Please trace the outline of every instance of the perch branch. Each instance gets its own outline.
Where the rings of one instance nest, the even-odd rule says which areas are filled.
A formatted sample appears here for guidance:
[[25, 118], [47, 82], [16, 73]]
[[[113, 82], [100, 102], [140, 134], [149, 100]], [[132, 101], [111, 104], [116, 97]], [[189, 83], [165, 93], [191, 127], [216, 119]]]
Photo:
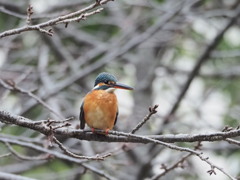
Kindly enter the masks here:
[[[82, 130], [78, 130], [67, 127], [69, 128], [54, 129], [54, 133], [58, 135], [62, 135], [69, 138], [76, 138], [80, 140], [94, 141], [109, 142], [120, 142], [143, 143], [150, 143], [149, 139], [140, 138], [145, 137], [156, 140], [169, 143], [182, 142], [190, 142], [207, 141], [211, 142], [212, 141], [218, 141], [225, 140], [228, 138], [240, 137], [240, 129], [234, 129], [230, 131], [224, 132], [218, 132], [202, 134], [179, 134], [151, 135], [147, 135], [143, 136], [135, 135], [128, 133], [121, 132], [115, 131], [109, 131], [109, 136], [97, 136], [89, 130], [90, 131]], [[46, 135], [51, 134], [51, 130], [46, 124], [46, 120], [42, 120], [42, 123], [33, 121], [27, 118], [21, 116], [15, 115], [5, 111], [0, 111], [0, 122], [8, 124], [13, 124], [31, 129], [39, 132]], [[103, 132], [100, 129], [99, 132]]]

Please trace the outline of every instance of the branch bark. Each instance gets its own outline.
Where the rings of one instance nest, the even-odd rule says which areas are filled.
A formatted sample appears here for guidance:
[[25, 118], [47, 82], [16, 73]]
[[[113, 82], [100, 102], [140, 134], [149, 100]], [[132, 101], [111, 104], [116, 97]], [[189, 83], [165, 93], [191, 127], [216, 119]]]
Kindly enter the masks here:
[[[84, 19], [84, 17], [90, 16], [100, 12], [103, 9], [99, 9], [95, 11], [87, 13], [86, 12], [95, 8], [103, 4], [105, 4], [113, 0], [100, 0], [102, 1], [98, 2], [92, 4], [87, 7], [77, 11], [70, 13], [66, 15], [60, 16], [58, 17], [45, 22], [34, 25], [26, 25], [22, 27], [9, 30], [0, 33], [0, 38], [1, 38], [13, 35], [19, 34], [23, 32], [28, 31], [37, 30], [43, 33], [45, 33], [51, 36], [53, 33], [51, 29], [50, 30], [46, 30], [42, 28], [50, 27], [56, 25], [60, 23], [68, 23], [74, 21], [78, 21]], [[81, 16], [79, 17], [76, 16]], [[85, 13], [87, 14], [84, 14]]]
[[[71, 127], [65, 128], [60, 128], [54, 129], [54, 126], [52, 127], [53, 129], [49, 128], [46, 123], [48, 121], [44, 120], [35, 122], [22, 116], [14, 115], [8, 112], [4, 111], [0, 111], [0, 121], [7, 124], [13, 124], [31, 129], [39, 132], [46, 135], [50, 135], [52, 132], [57, 135], [61, 135], [65, 137], [71, 138], [75, 138], [81, 140], [93, 141], [108, 142], [121, 142], [142, 143], [144, 144], [153, 142], [148, 138], [168, 143], [183, 142], [190, 142], [207, 141], [211, 142], [216, 141], [226, 140], [228, 138], [240, 137], [240, 129], [233, 130], [226, 132], [220, 132], [201, 134], [192, 134], [194, 135], [186, 134], [178, 134], [156, 135], [134, 135], [130, 133], [126, 133], [117, 131], [109, 131], [109, 136], [99, 136], [93, 133], [89, 130], [78, 130], [70, 128]], [[103, 132], [100, 129], [99, 132]]]

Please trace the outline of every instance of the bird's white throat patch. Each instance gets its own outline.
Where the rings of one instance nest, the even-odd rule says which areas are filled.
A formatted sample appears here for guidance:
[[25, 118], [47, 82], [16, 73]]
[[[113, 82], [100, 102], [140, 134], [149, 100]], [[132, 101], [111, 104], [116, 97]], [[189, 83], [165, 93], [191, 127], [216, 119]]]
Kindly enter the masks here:
[[109, 88], [105, 90], [107, 91], [105, 92], [112, 93], [117, 89], [113, 88]]
[[92, 89], [94, 90], [99, 88], [101, 86], [97, 85]]
[[[110, 87], [105, 90], [105, 91], [109, 93], [113, 93], [116, 89], [117, 88]], [[97, 85], [92, 89], [95, 90], [96, 90], [100, 88], [102, 86]]]

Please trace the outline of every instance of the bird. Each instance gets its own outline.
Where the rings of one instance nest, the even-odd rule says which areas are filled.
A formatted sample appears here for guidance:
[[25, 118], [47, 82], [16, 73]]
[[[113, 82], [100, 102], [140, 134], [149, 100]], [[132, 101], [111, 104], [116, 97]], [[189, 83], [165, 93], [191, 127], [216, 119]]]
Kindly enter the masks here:
[[80, 108], [80, 113], [79, 117], [80, 123], [80, 128], [83, 129], [85, 128], [85, 123], [92, 129], [92, 133], [96, 129], [104, 130], [106, 135], [107, 135], [109, 130], [113, 129], [113, 128], [117, 121], [118, 115], [118, 105], [117, 98], [114, 92], [117, 89], [133, 90], [133, 88], [127, 85], [118, 82], [117, 78], [113, 75], [109, 73], [105, 72], [102, 72], [96, 77], [93, 89], [84, 97], [82, 104]]

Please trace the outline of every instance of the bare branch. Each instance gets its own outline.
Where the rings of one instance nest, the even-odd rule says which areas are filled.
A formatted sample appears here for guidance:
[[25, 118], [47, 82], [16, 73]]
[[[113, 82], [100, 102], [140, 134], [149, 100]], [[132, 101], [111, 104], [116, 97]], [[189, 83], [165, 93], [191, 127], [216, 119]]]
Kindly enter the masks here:
[[[101, 12], [103, 9], [104, 8], [100, 8], [91, 12], [82, 14], [78, 17], [73, 18], [64, 20], [62, 21], [57, 22], [56, 24], [66, 24], [73, 22], [79, 22], [81, 20], [86, 20], [87, 17]], [[68, 25], [64, 26], [66, 27]]]
[[31, 24], [31, 17], [33, 13], [33, 8], [29, 3], [27, 10], [27, 19], [26, 21], [28, 26], [29, 25]]
[[[220, 132], [201, 134], [195, 134], [191, 135], [187, 134], [183, 134], [153, 135], [149, 135], [141, 136], [128, 133], [121, 132], [115, 131], [109, 131], [109, 136], [97, 136], [89, 130], [90, 131], [82, 130], [77, 130], [69, 128], [64, 128], [60, 129], [55, 129], [54, 132], [55, 134], [62, 135], [66, 137], [76, 138], [80, 140], [96, 141], [109, 142], [121, 142], [144, 143], [148, 143], [153, 142], [152, 139], [158, 141], [171, 143], [178, 142], [184, 142], [213, 141], [219, 141], [224, 140], [227, 138], [240, 137], [240, 129], [228, 131], [229, 132]], [[0, 111], [0, 121], [7, 124], [13, 124], [35, 130], [41, 133], [46, 135], [51, 134], [51, 129], [45, 124], [47, 120], [42, 120], [41, 124], [39, 120], [35, 125], [35, 121], [19, 116], [11, 114], [5, 111]], [[97, 130], [96, 132], [102, 133], [105, 131]]]
[[18, 175], [12, 174], [10, 173], [0, 172], [0, 179], [7, 180], [12, 180], [10, 179], [19, 180], [37, 180], [35, 179], [29, 178]]
[[138, 130], [150, 119], [152, 115], [157, 113], [157, 110], [156, 110], [158, 107], [158, 105], [154, 105], [153, 107], [149, 107], [149, 114], [138, 124], [137, 125], [131, 132], [133, 134]]
[[152, 177], [147, 179], [148, 180], [157, 180], [165, 175], [169, 172], [176, 168], [180, 167], [180, 163], [181, 165], [186, 159], [192, 155], [191, 153], [190, 153], [186, 155], [179, 160], [175, 163], [168, 167], [165, 166], [161, 169], [164, 169], [164, 172], [157, 174], [156, 175]]
[[35, 156], [27, 156], [19, 154], [18, 152], [14, 150], [8, 142], [5, 143], [5, 144], [11, 153], [18, 158], [24, 160], [32, 161], [37, 160], [45, 160], [49, 159], [50, 156], [48, 154], [37, 156], [33, 157]]
[[17, 86], [15, 82], [14, 81], [10, 81], [4, 82], [1, 78], [0, 80], [0, 84], [7, 89], [14, 91], [15, 91], [25, 94], [34, 99], [44, 107], [54, 114], [61, 119], [62, 119], [64, 118], [51, 107], [47, 104], [40, 98], [34, 94], [30, 91], [28, 91]]
[[109, 153], [105, 155], [102, 156], [98, 155], [94, 156], [96, 157], [82, 156], [78, 155], [73, 153], [68, 150], [67, 149], [62, 143], [58, 141], [56, 137], [53, 137], [53, 140], [59, 147], [61, 149], [68, 155], [75, 158], [79, 159], [94, 160], [103, 160], [107, 157], [111, 156], [111, 154]]
[[7, 157], [11, 155], [11, 153], [7, 153], [7, 154], [0, 155], [0, 159], [1, 158]]
[[74, 119], [74, 117], [70, 117], [68, 118], [64, 119], [66, 120], [59, 120], [61, 121], [57, 120], [50, 119], [44, 120], [34, 121], [35, 126], [36, 125], [43, 124], [47, 124], [47, 126], [54, 123], [65, 123]]
[[[19, 28], [8, 30], [4, 32], [0, 33], [0, 38], [1, 38], [12, 35], [19, 34], [26, 31], [38, 30], [39, 31], [47, 34], [49, 35], [51, 34], [47, 33], [48, 31], [42, 29], [44, 28], [53, 26], [59, 24], [59, 22], [60, 22], [74, 18], [77, 16], [79, 16], [84, 13], [97, 7], [103, 4], [105, 4], [113, 0], [101, 0], [100, 3], [94, 3], [90, 5], [89, 6], [77, 11], [70, 13], [66, 15], [61, 16], [50, 20], [39, 24], [33, 25], [27, 25]], [[96, 12], [91, 14], [88, 15], [88, 16], [96, 14]]]
[[234, 145], [240, 146], [240, 141], [235, 140], [230, 138], [227, 138], [226, 141], [231, 144], [236, 144]]
[[11, 11], [7, 9], [3, 6], [0, 6], [0, 12], [2, 12], [10, 15], [18, 18], [25, 19], [26, 17], [26, 16], [16, 12], [12, 11]]

